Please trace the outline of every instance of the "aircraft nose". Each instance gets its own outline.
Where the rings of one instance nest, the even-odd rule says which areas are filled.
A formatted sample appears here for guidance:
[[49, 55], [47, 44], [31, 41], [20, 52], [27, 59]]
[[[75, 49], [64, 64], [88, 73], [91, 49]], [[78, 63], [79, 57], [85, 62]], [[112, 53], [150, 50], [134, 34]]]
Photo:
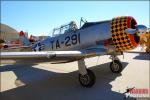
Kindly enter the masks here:
[[146, 26], [142, 25], [137, 25], [137, 23], [135, 19], [133, 17], [129, 16], [123, 16], [121, 17], [113, 18], [111, 22], [111, 26], [112, 40], [114, 44], [116, 50], [119, 51], [124, 51], [128, 50], [133, 49], [139, 44], [140, 38], [138, 32], [143, 33], [147, 30]]
[[129, 36], [132, 44], [134, 45], [139, 43], [140, 39], [140, 35], [145, 34], [147, 30], [147, 27], [144, 25], [137, 25], [136, 24], [135, 29], [129, 28], [125, 29], [125, 31]]

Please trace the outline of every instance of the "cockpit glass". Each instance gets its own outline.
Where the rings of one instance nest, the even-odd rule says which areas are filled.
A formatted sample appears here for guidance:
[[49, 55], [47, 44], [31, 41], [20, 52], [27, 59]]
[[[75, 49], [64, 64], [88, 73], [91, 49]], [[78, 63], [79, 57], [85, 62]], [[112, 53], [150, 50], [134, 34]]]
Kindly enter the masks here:
[[54, 28], [53, 30], [52, 37], [59, 36], [57, 35], [70, 33], [73, 31], [76, 31], [77, 30], [77, 26], [75, 22], [73, 21], [72, 20], [69, 24], [63, 25], [58, 28]]

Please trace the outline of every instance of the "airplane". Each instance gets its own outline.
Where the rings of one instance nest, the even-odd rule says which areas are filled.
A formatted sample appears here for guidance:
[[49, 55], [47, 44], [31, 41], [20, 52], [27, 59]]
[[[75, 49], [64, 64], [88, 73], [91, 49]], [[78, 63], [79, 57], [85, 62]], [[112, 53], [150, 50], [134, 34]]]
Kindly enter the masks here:
[[53, 31], [53, 35], [52, 37], [48, 37], [45, 39], [36, 43], [31, 45], [25, 38], [22, 38], [22, 40], [26, 41], [25, 44], [31, 47], [33, 51], [28, 52], [1, 52], [1, 59], [4, 60], [10, 59], [17, 60], [23, 60], [23, 62], [28, 61], [32, 63], [43, 62], [50, 62], [59, 64], [60, 63], [66, 63], [76, 61], [78, 62], [79, 77], [79, 82], [83, 87], [87, 87], [87, 88], [91, 87], [95, 84], [96, 80], [95, 74], [90, 70], [86, 67], [84, 59], [91, 57], [106, 55], [110, 55], [110, 57], [112, 61], [110, 64], [110, 70], [114, 73], [121, 73], [122, 69], [123, 69], [122, 66], [121, 62], [117, 56], [122, 55], [124, 51], [130, 50], [136, 48], [139, 43], [140, 37], [139, 39], [138, 33], [145, 33], [147, 29], [148, 28], [144, 25], [137, 25], [137, 23], [135, 19], [131, 16], [122, 16], [118, 17], [115, 17], [110, 20], [95, 22], [84, 22], [84, 24], [78, 29], [76, 24], [73, 20], [68, 24], [60, 26], [59, 28], [55, 28]]
[[0, 43], [1, 47], [0, 45], [0, 50], [3, 51], [10, 51], [14, 50], [21, 51], [30, 50], [30, 51], [33, 49], [29, 49], [29, 45], [32, 44], [36, 43], [37, 39], [36, 41], [32, 36], [32, 34], [28, 39], [28, 37], [24, 35], [26, 34], [22, 31], [20, 31], [18, 35], [19, 35], [19, 38], [15, 40], [11, 41], [9, 41], [5, 40], [7, 41], [2, 40], [4, 41]]

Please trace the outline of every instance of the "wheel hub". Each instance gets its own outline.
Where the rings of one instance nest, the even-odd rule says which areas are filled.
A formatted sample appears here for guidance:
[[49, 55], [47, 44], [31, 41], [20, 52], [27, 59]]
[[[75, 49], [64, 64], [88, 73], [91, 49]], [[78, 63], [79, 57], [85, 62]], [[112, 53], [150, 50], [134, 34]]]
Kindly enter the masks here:
[[80, 81], [84, 84], [86, 85], [87, 84], [90, 82], [90, 78], [89, 75], [83, 75], [80, 77]]
[[114, 71], [118, 71], [119, 69], [119, 65], [115, 63], [113, 63], [113, 69]]

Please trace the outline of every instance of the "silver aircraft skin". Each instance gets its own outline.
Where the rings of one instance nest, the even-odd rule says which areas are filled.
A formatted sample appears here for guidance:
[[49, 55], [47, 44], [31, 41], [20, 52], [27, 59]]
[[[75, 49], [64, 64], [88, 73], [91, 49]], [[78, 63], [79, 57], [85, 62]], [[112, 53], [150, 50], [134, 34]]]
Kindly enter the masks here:
[[[76, 24], [73, 21], [67, 25], [64, 25], [59, 28], [55, 29], [54, 29], [53, 37], [49, 37], [32, 45], [31, 43], [30, 45], [24, 37], [22, 40], [27, 42], [23, 43], [27, 45], [34, 51], [28, 52], [30, 51], [24, 52], [1, 52], [1, 59], [3, 60], [12, 59], [18, 61], [19, 64], [19, 60], [23, 60], [24, 62], [26, 61], [32, 63], [42, 62], [65, 63], [74, 61], [78, 61], [79, 77], [79, 81], [82, 86], [87, 87], [92, 87], [94, 84], [96, 80], [94, 73], [91, 70], [87, 69], [84, 60], [85, 58], [103, 55], [110, 55], [112, 60], [110, 64], [110, 68], [113, 73], [120, 73], [122, 70], [122, 65], [120, 61], [117, 56], [118, 54], [122, 54], [122, 52], [128, 50], [132, 49], [136, 47], [139, 41], [139, 39], [137, 35], [138, 32], [146, 32], [147, 28], [143, 25], [137, 25], [135, 20], [133, 17], [129, 16], [125, 16], [121, 17], [118, 17], [111, 20], [104, 21], [98, 22], [85, 22], [83, 26], [82, 27], [78, 29]], [[54, 34], [56, 31], [60, 34]]]
[[[84, 49], [89, 47], [93, 47], [98, 45], [99, 44], [96, 43], [101, 41], [103, 43], [103, 42], [108, 40], [111, 39], [111, 34], [109, 28], [110, 30], [110, 21], [103, 21], [105, 22], [101, 22], [96, 25], [94, 25], [90, 27], [85, 27], [87, 28], [82, 27], [79, 29], [74, 29], [76, 30], [67, 29], [70, 31], [63, 33], [65, 34], [61, 34], [58, 36], [54, 37], [50, 37], [40, 42], [39, 41], [39, 46], [40, 44], [41, 48], [36, 48], [35, 46], [35, 51], [42, 51], [40, 50], [48, 51], [55, 50], [59, 51], [68, 50], [79, 50]], [[100, 44], [99, 46], [102, 48], [104, 48], [103, 44]], [[44, 46], [44, 48], [41, 47]], [[37, 43], [36, 45], [38, 45]]]

